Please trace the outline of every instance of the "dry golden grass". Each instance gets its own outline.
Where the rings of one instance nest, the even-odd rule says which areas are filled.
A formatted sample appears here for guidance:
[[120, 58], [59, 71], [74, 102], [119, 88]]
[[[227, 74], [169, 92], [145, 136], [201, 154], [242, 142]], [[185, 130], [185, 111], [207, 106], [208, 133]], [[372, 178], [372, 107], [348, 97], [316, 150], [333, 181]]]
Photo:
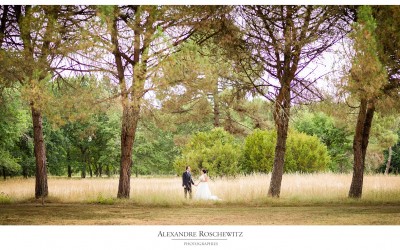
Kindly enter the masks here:
[[[328, 202], [349, 202], [347, 196], [351, 180], [351, 174], [337, 174], [328, 173], [324, 174], [284, 174], [282, 183], [281, 196], [279, 201], [266, 198], [271, 175], [259, 175], [243, 176], [235, 178], [217, 178], [209, 182], [211, 192], [221, 198], [224, 204], [233, 203], [237, 204], [283, 202], [294, 204], [298, 202], [324, 203]], [[83, 179], [49, 178], [49, 201], [64, 203], [84, 202], [95, 203], [114, 203], [117, 192], [118, 184], [118, 178], [91, 178]], [[124, 202], [131, 202], [143, 205], [175, 205], [186, 204], [181, 185], [181, 177], [160, 178], [140, 177], [131, 179], [131, 199]], [[396, 202], [400, 200], [400, 177], [396, 176], [372, 175], [365, 175], [364, 180], [364, 185], [362, 202]], [[22, 202], [32, 200], [34, 193], [35, 179], [23, 179], [17, 178], [0, 181], [0, 193], [8, 197], [13, 202]], [[192, 191], [196, 193], [196, 186]]]
[[[0, 181], [0, 225], [105, 225], [119, 224], [136, 225], [193, 225], [197, 224], [214, 225], [353, 225], [373, 225], [400, 224], [398, 213], [400, 206], [400, 176], [366, 175], [364, 181], [364, 191], [362, 200], [347, 199], [347, 195], [352, 175], [342, 174], [289, 174], [283, 176], [281, 195], [280, 199], [266, 198], [271, 175], [260, 175], [244, 176], [233, 179], [226, 178], [216, 179], [209, 182], [211, 192], [221, 198], [222, 202], [207, 202], [191, 201], [183, 199], [183, 190], [181, 186], [181, 178], [177, 177], [152, 178], [148, 177], [131, 178], [131, 200], [116, 200], [118, 178], [69, 179], [65, 178], [48, 178], [50, 196], [46, 199], [46, 205], [42, 206], [34, 198], [34, 179], [10, 179], [6, 181]], [[107, 204], [106, 206], [95, 204]]]

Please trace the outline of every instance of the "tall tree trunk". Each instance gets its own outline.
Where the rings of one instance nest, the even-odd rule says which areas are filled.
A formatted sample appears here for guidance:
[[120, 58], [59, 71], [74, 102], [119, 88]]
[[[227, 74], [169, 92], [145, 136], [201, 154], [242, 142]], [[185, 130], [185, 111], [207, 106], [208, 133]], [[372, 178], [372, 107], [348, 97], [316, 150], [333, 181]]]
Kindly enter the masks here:
[[121, 138], [121, 153], [120, 172], [119, 185], [117, 197], [120, 198], [129, 198], [130, 194], [130, 182], [132, 159], [132, 152], [136, 129], [138, 120], [138, 116], [139, 112], [135, 109], [133, 105], [127, 104], [127, 100], [123, 105], [122, 129]]
[[275, 149], [274, 163], [272, 173], [270, 185], [268, 192], [268, 196], [274, 197], [278, 197], [280, 196], [281, 184], [283, 175], [284, 163], [286, 148], [286, 144], [288, 131], [287, 126], [279, 126], [277, 130], [277, 141]]
[[6, 171], [4, 166], [3, 165], [2, 172], [4, 180], [6, 180]]
[[90, 154], [90, 150], [87, 150], [85, 161], [87, 166], [88, 171], [89, 169], [89, 174], [91, 178], [93, 177], [93, 173], [91, 165], [91, 160], [90, 162], [91, 157]]
[[360, 106], [354, 138], [353, 143], [354, 158], [353, 173], [352, 180], [349, 192], [349, 198], [361, 198], [362, 194], [363, 183], [363, 179], [365, 167], [365, 162], [366, 152], [369, 140], [369, 136], [375, 109], [374, 102], [366, 99], [361, 99]]
[[389, 147], [388, 152], [388, 158], [385, 171], [385, 175], [388, 175], [389, 173], [391, 163], [392, 153], [392, 147]]
[[3, 11], [2, 16], [0, 20], [0, 51], [2, 46], [4, 40], [5, 34], [5, 30], [7, 26], [6, 25], [8, 13], [8, 5], [4, 5], [3, 7]]
[[102, 177], [103, 168], [102, 164], [99, 164], [98, 167], [99, 177]]
[[86, 149], [82, 146], [80, 146], [81, 156], [81, 165], [82, 163], [81, 170], [81, 178], [86, 178]]
[[28, 171], [26, 166], [23, 166], [22, 172], [24, 179], [27, 179], [28, 177]]
[[36, 175], [35, 196], [36, 198], [45, 197], [48, 195], [47, 173], [46, 160], [46, 156], [44, 140], [43, 133], [42, 116], [40, 111], [35, 108], [33, 102], [31, 105], [33, 125], [34, 139], [34, 151], [36, 163]]
[[274, 117], [275, 122], [277, 130], [277, 141], [275, 149], [274, 163], [271, 178], [271, 180], [268, 192], [268, 196], [273, 197], [279, 197], [280, 195], [282, 178], [284, 170], [284, 164], [286, 148], [286, 144], [288, 132], [290, 105], [290, 85], [287, 81], [283, 86], [278, 95], [276, 99]]
[[[121, 139], [121, 153], [119, 186], [117, 196], [119, 198], [129, 198], [130, 194], [130, 183], [132, 160], [132, 152], [139, 115], [140, 109], [140, 101], [145, 93], [144, 91], [143, 93], [147, 70], [148, 48], [150, 44], [150, 38], [149, 33], [142, 33], [144, 30], [140, 28], [134, 30], [133, 37], [133, 58], [131, 58], [130, 64], [134, 69], [131, 87], [126, 86], [124, 69], [125, 67], [122, 58], [122, 52], [120, 51], [117, 18], [120, 15], [118, 7], [114, 7], [114, 17], [111, 29], [111, 41], [113, 45], [113, 54], [115, 58], [115, 62], [118, 80], [120, 87], [122, 105], [123, 109]], [[133, 7], [135, 14], [135, 18], [134, 22], [137, 27], [141, 27], [142, 17], [136, 13], [139, 7]]]
[[108, 165], [106, 168], [106, 174], [109, 178], [111, 175], [110, 167]]
[[68, 178], [72, 178], [72, 168], [70, 163], [68, 163], [67, 170], [68, 174]]
[[99, 177], [99, 173], [100, 169], [99, 171], [99, 165], [95, 163], [94, 165], [93, 163], [94, 170], [94, 174], [95, 172], [96, 177]]
[[90, 162], [90, 161], [88, 158], [87, 164], [89, 171], [90, 177], [92, 178], [93, 177], [93, 173], [92, 168]]
[[72, 173], [71, 160], [70, 150], [68, 148], [67, 155], [67, 166], [68, 178], [71, 178], [72, 177]]
[[[121, 93], [121, 98], [123, 111], [121, 129], [121, 153], [120, 166], [119, 183], [117, 197], [120, 198], [129, 198], [130, 192], [130, 169], [132, 158], [132, 150], [134, 139], [134, 127], [132, 123], [131, 118], [133, 116], [133, 112], [126, 85], [125, 81], [124, 66], [123, 66], [121, 53], [119, 50], [119, 36], [117, 24], [117, 17], [119, 13], [118, 7], [114, 7], [114, 17], [111, 29], [111, 41], [114, 47], [113, 52], [115, 59], [116, 66], [117, 72]], [[136, 84], [133, 79], [132, 84]], [[137, 53], [135, 46], [134, 52]], [[135, 38], [137, 33], [135, 32]]]
[[362, 99], [360, 103], [359, 114], [358, 114], [356, 127], [353, 142], [353, 152], [354, 156], [353, 175], [351, 184], [349, 192], [349, 197], [354, 198], [360, 198], [362, 194], [363, 176], [364, 166], [362, 150], [362, 139], [365, 121], [366, 117], [367, 101], [366, 99]]
[[279, 71], [278, 76], [281, 87], [276, 98], [275, 103], [274, 119], [277, 131], [277, 141], [275, 151], [274, 162], [268, 196], [273, 197], [279, 197], [280, 195], [282, 178], [284, 170], [285, 155], [290, 113], [291, 91], [291, 82], [295, 77], [301, 53], [301, 46], [297, 46], [297, 44], [292, 40], [298, 38], [302, 41], [301, 34], [299, 38], [293, 31], [296, 30], [293, 15], [295, 10], [293, 6], [281, 7], [286, 10], [283, 30], [284, 43], [278, 46], [283, 46], [283, 60], [279, 62], [278, 71]]
[[364, 163], [365, 166], [365, 161], [367, 149], [369, 142], [370, 133], [372, 125], [373, 118], [375, 110], [375, 101], [373, 100], [369, 100], [367, 107], [365, 125], [364, 123], [363, 138], [363, 142], [362, 146]]

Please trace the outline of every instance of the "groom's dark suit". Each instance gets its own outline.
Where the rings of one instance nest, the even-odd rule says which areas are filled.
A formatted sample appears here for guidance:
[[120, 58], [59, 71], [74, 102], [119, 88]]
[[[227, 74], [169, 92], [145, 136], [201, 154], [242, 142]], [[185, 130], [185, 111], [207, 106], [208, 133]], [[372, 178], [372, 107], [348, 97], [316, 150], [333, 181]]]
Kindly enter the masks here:
[[185, 199], [186, 197], [187, 199], [187, 194], [189, 191], [189, 197], [191, 200], [192, 196], [192, 190], [191, 185], [193, 184], [194, 186], [194, 183], [191, 176], [190, 172], [186, 171], [185, 171], [182, 176], [182, 185], [184, 188]]

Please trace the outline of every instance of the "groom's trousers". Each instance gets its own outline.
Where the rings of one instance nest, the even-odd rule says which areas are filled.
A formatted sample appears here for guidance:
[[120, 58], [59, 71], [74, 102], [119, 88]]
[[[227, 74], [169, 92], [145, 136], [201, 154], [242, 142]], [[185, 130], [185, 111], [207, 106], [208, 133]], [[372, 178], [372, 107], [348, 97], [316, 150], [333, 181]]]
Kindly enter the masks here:
[[191, 187], [187, 186], [185, 186], [184, 189], [184, 195], [186, 200], [187, 196], [187, 193], [189, 193], [189, 198], [192, 199], [192, 191]]

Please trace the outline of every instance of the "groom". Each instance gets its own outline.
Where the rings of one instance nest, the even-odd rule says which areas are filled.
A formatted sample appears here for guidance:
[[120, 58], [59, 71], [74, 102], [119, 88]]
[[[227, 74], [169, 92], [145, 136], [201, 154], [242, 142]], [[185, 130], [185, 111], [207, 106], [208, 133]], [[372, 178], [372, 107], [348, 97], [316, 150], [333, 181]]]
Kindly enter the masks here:
[[184, 188], [184, 195], [186, 199], [187, 197], [187, 193], [189, 193], [189, 198], [192, 199], [192, 188], [191, 186], [192, 184], [195, 185], [192, 179], [190, 171], [190, 166], [186, 166], [186, 170], [182, 175], [182, 185]]

